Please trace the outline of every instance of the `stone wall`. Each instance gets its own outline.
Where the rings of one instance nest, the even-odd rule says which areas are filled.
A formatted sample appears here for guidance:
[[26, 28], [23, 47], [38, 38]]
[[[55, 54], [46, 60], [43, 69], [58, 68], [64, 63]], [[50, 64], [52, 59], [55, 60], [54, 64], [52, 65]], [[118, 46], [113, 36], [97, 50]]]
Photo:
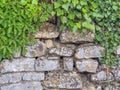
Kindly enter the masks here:
[[[79, 32], [75, 33], [72, 32], [67, 30], [65, 31], [58, 31], [56, 27], [53, 25], [45, 22], [35, 35], [35, 39], [37, 39], [37, 43], [35, 45], [31, 45], [31, 44], [26, 47], [27, 49], [27, 53], [23, 55], [22, 49], [20, 52], [16, 52], [13, 60], [6, 60], [8, 59], [3, 60], [0, 64], [0, 90], [120, 90], [120, 64], [116, 65], [115, 67], [109, 68], [99, 62], [99, 57], [102, 57], [101, 52], [102, 51], [104, 51], [104, 48], [98, 45], [94, 45], [94, 32], [88, 32], [84, 33], [84, 34]], [[117, 54], [120, 54], [120, 47], [118, 47]]]

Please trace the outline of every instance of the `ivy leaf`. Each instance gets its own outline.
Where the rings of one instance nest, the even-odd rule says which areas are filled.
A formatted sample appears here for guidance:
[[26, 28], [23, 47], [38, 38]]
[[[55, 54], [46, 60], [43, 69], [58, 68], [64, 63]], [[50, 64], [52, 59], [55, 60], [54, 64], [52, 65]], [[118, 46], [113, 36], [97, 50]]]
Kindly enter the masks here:
[[60, 7], [62, 5], [60, 3], [56, 2], [54, 3], [55, 9]]
[[69, 12], [68, 18], [72, 20], [74, 20], [75, 16], [75, 15], [72, 11], [70, 14]]
[[63, 16], [61, 18], [62, 23], [67, 23], [67, 17]]
[[70, 4], [63, 4], [62, 7], [63, 8], [67, 11], [68, 11], [69, 5]]
[[32, 0], [32, 4], [35, 5], [39, 4], [38, 3], [38, 0]]
[[79, 3], [78, 0], [72, 0], [72, 2], [74, 7]]
[[89, 22], [86, 21], [82, 23], [82, 26], [87, 29], [94, 30], [95, 28], [95, 26]]

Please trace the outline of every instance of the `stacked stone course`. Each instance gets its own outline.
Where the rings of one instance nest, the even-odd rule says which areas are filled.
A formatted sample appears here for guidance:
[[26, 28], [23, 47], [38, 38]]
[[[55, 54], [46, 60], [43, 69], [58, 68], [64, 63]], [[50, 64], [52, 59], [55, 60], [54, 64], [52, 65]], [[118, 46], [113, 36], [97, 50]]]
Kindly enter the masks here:
[[[16, 52], [13, 60], [9, 60], [5, 59], [0, 63], [0, 90], [120, 90], [120, 64], [116, 65], [115, 67], [109, 68], [99, 62], [99, 58], [102, 57], [101, 51], [105, 52], [104, 51], [104, 48], [99, 45], [94, 45], [95, 32], [88, 32], [84, 33], [78, 32], [73, 32], [69, 30], [61, 31], [60, 31], [53, 25], [49, 23], [44, 23], [40, 29], [35, 34], [35, 39], [37, 39], [37, 43], [34, 45], [29, 45], [26, 47], [27, 51], [25, 55], [24, 53], [23, 55], [22, 50], [20, 52]], [[118, 46], [117, 53], [119, 56], [120, 52], [120, 46]]]

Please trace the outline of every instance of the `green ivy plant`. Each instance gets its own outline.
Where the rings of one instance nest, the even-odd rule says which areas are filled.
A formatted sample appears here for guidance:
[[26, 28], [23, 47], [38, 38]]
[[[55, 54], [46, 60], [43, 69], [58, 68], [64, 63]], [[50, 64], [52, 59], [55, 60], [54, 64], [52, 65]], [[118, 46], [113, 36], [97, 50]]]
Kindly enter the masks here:
[[85, 1], [81, 0], [57, 0], [54, 4], [55, 11], [57, 15], [60, 19], [61, 23], [60, 29], [63, 30], [64, 30], [67, 28], [72, 29], [72, 31], [75, 31], [83, 29], [81, 30], [84, 31], [88, 29], [89, 30], [94, 30], [95, 28], [94, 23], [92, 21], [91, 15], [90, 13], [94, 12], [94, 10], [98, 7], [98, 3], [97, 3], [92, 0], [83, 0]]
[[[0, 60], [2, 60], [4, 58], [13, 58], [13, 54], [17, 51], [19, 51], [21, 48], [22, 47], [26, 46], [28, 43], [32, 41], [33, 43], [33, 38], [31, 38], [32, 33], [34, 33], [43, 21], [49, 20], [48, 19], [50, 15], [49, 14], [49, 13], [51, 8], [47, 7], [49, 6], [44, 2], [45, 3], [38, 3], [38, 0], [0, 0]], [[44, 10], [47, 8], [49, 8], [50, 9], [46, 9], [49, 11]], [[43, 13], [46, 16], [44, 17], [43, 18]], [[25, 52], [25, 49], [24, 50]]]
[[98, 2], [99, 4], [99, 8], [95, 10], [97, 11], [93, 12], [99, 14], [98, 16], [94, 16], [94, 20], [96, 25], [95, 24], [96, 28], [96, 43], [101, 44], [105, 49], [105, 53], [103, 54], [105, 54], [103, 58], [100, 58], [100, 60], [101, 62], [107, 64], [105, 65], [111, 66], [116, 65], [119, 60], [119, 58], [116, 54], [116, 50], [118, 45], [120, 45], [120, 35], [119, 37], [120, 31], [120, 7], [119, 9], [120, 5], [120, 2], [117, 0], [105, 0], [107, 1], [103, 0], [99, 0]]

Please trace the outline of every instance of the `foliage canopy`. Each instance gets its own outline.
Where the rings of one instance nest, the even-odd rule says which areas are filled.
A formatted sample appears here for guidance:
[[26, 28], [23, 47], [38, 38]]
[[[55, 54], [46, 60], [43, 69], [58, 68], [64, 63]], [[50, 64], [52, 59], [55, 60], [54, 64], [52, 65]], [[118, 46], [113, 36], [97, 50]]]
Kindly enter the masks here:
[[22, 47], [26, 46], [30, 41], [33, 41], [29, 36], [37, 30], [43, 22], [48, 21], [50, 19], [55, 17], [56, 23], [57, 25], [59, 20], [59, 22], [60, 22], [58, 27], [62, 30], [69, 29], [73, 31], [73, 32], [78, 31], [86, 32], [87, 30], [91, 30], [91, 31], [95, 30], [96, 34], [96, 43], [101, 45], [106, 48], [104, 57], [100, 59], [101, 61], [102, 62], [108, 65], [113, 65], [117, 63], [118, 61], [118, 57], [119, 56], [115, 55], [116, 48], [120, 43], [120, 35], [119, 37], [120, 31], [120, 5], [120, 1], [118, 0], [0, 0], [0, 59], [7, 58], [12, 58], [15, 51], [17, 51]]

